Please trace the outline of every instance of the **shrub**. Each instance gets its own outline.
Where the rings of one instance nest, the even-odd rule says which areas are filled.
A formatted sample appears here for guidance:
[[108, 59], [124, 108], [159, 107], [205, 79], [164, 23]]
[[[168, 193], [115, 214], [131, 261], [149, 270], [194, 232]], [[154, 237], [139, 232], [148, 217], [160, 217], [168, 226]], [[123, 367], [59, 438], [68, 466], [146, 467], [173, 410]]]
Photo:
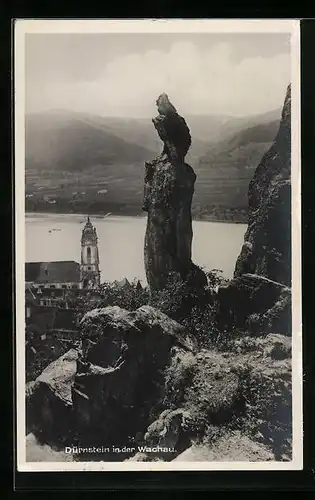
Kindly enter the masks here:
[[173, 319], [179, 321], [188, 316], [194, 306], [194, 304], [198, 302], [198, 293], [190, 287], [187, 282], [183, 281], [179, 274], [174, 272], [169, 275], [166, 285], [162, 291], [152, 291], [150, 297], [150, 304]]
[[26, 343], [25, 352], [25, 368], [26, 382], [28, 382], [36, 379], [47, 366], [65, 353], [70, 348], [68, 342], [56, 339], [57, 338], [47, 338], [43, 341], [37, 340], [31, 340]]
[[162, 291], [149, 291], [148, 287], [142, 287], [136, 280], [122, 284], [114, 282], [101, 284], [100, 297], [97, 301], [82, 297], [77, 299], [76, 306], [78, 313], [78, 320], [80, 320], [86, 312], [92, 309], [115, 305], [127, 310], [132, 311], [146, 304], [153, 306], [173, 319], [182, 323], [198, 341], [200, 347], [208, 347], [215, 344], [219, 335], [219, 331], [217, 327], [217, 305], [215, 299], [215, 289], [227, 281], [222, 276], [222, 271], [215, 269], [205, 273], [208, 284], [204, 287], [197, 288], [180, 277], [179, 273], [174, 272], [169, 275], [166, 285]]
[[286, 373], [288, 374], [275, 372], [270, 375], [267, 371], [254, 370], [244, 365], [239, 371], [240, 381], [240, 389], [245, 401], [245, 412], [243, 416], [233, 422], [234, 427], [239, 429], [249, 435], [252, 439], [262, 443], [270, 447], [275, 456], [276, 460], [282, 460], [291, 456], [292, 448], [292, 393], [290, 376], [290, 372]]
[[128, 310], [132, 311], [148, 303], [149, 299], [149, 291], [147, 287], [143, 288], [136, 279], [131, 282], [132, 283], [127, 282], [123, 285], [116, 283], [107, 283], [102, 284], [101, 289], [102, 298], [101, 298], [99, 307], [113, 306], [115, 305]]
[[206, 415], [203, 413], [198, 411], [196, 405], [190, 404], [187, 400], [187, 389], [193, 384], [193, 380], [197, 370], [198, 369], [196, 357], [191, 353], [186, 353], [178, 357], [174, 356], [171, 363], [165, 371], [165, 384], [163, 404], [166, 409], [176, 410], [184, 405], [186, 409], [187, 416], [182, 424], [182, 428], [192, 436], [196, 437], [202, 435], [207, 421]]
[[215, 347], [217, 343], [220, 333], [217, 327], [216, 314], [216, 307], [210, 304], [208, 304], [202, 307], [194, 307], [189, 316], [181, 322], [194, 337], [197, 341], [199, 348], [206, 348]]
[[179, 407], [183, 402], [186, 389], [191, 384], [197, 368], [197, 361], [195, 357], [192, 353], [188, 352], [178, 358], [174, 356], [171, 363], [165, 372], [165, 388], [164, 403], [168, 408], [175, 409]]
[[137, 280], [133, 280], [131, 283], [127, 282], [124, 284], [113, 282], [114, 283], [107, 282], [103, 283], [99, 291], [99, 298], [92, 300], [88, 297], [78, 297], [76, 301], [77, 318], [80, 320], [86, 312], [96, 308], [101, 308], [109, 306], [117, 306], [132, 311], [144, 305], [149, 303], [149, 289], [141, 286]]
[[216, 287], [222, 286], [228, 283], [229, 280], [223, 277], [223, 271], [219, 269], [214, 269], [210, 271], [204, 271], [206, 275], [208, 283], [208, 288], [210, 291], [214, 291], [218, 288]]

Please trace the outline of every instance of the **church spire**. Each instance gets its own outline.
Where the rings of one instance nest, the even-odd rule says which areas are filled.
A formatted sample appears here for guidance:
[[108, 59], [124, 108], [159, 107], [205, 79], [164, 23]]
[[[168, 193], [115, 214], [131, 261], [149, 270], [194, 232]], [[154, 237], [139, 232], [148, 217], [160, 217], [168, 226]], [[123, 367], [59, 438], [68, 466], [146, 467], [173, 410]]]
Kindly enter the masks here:
[[89, 228], [93, 227], [89, 216], [88, 214], [86, 224], [85, 223], [85, 228]]
[[99, 286], [100, 282], [99, 260], [98, 247], [98, 240], [96, 230], [93, 226], [90, 220], [90, 216], [87, 216], [87, 221], [82, 231], [81, 242], [81, 280], [83, 288], [93, 288]]

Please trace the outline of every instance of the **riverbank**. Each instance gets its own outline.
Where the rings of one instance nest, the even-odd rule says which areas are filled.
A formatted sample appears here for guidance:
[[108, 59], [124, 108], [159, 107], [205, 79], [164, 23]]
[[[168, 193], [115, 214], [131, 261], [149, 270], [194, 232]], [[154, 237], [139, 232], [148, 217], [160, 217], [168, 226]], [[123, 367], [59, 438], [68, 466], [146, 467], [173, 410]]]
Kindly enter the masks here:
[[[49, 216], [47, 215], [56, 216], [76, 216], [85, 217], [88, 215], [91, 217], [98, 219], [105, 219], [110, 216], [111, 217], [129, 217], [133, 218], [135, 217], [143, 219], [147, 217], [146, 213], [134, 214], [130, 214], [117, 212], [112, 212], [104, 214], [90, 212], [88, 211], [85, 213], [73, 212], [69, 211], [57, 212], [59, 211], [54, 212], [50, 210], [45, 211], [41, 209], [39, 212], [26, 210], [25, 215], [30, 217], [41, 216]], [[192, 216], [193, 221], [203, 222], [226, 223], [243, 224], [247, 224], [247, 217], [240, 217], [236, 219], [230, 218], [230, 219], [217, 216], [210, 214], [200, 216]]]
[[[93, 224], [97, 229], [101, 277], [103, 281], [119, 281], [126, 278], [130, 281], [137, 279], [145, 284], [146, 280], [144, 268], [144, 240], [146, 229], [146, 213], [141, 216], [121, 216], [113, 214], [105, 217], [98, 214], [90, 215]], [[81, 239], [83, 226], [86, 221], [86, 214], [82, 213], [74, 214], [27, 212], [25, 218], [25, 262], [39, 262], [70, 261], [81, 262]], [[234, 269], [234, 263], [240, 251], [247, 225], [238, 223], [220, 223], [219, 221], [193, 220], [193, 234], [192, 251], [194, 262], [205, 270], [221, 269], [225, 278], [233, 277]]]

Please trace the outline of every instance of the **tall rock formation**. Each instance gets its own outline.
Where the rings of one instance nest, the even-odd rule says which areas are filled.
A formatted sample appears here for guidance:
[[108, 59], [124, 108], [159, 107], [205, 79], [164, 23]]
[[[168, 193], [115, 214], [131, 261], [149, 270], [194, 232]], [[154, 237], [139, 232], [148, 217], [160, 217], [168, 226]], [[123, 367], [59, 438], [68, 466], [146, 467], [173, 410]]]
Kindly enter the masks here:
[[160, 290], [164, 287], [171, 272], [179, 273], [182, 279], [196, 287], [201, 287], [206, 284], [206, 278], [202, 271], [191, 261], [191, 250], [193, 234], [192, 229], [191, 206], [196, 176], [193, 169], [184, 160], [191, 143], [191, 138], [188, 126], [183, 118], [179, 116], [175, 108], [170, 102], [166, 94], [161, 94], [156, 102], [159, 114], [152, 121], [164, 145], [161, 155], [152, 161], [145, 164], [145, 182], [143, 210], [148, 212], [144, 252], [147, 281], [151, 290]]
[[261, 160], [249, 185], [248, 197], [249, 211], [248, 228], [245, 235], [242, 249], [236, 263], [234, 277], [239, 277], [246, 273], [260, 275], [291, 287], [291, 155], [291, 85], [287, 89], [279, 130], [271, 147]]

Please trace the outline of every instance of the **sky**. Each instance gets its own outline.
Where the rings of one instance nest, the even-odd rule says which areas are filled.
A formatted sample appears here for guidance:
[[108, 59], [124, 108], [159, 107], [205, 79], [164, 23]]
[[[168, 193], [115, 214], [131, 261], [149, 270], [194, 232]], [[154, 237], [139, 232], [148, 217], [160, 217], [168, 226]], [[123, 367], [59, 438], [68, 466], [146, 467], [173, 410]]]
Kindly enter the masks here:
[[150, 118], [156, 115], [155, 101], [159, 94], [165, 91], [181, 115], [194, 114], [241, 116], [254, 115], [282, 107], [287, 86], [290, 81], [290, 43], [288, 34], [198, 34], [123, 34], [27, 34], [25, 48], [25, 82], [26, 112], [31, 113], [54, 109], [64, 109], [108, 116], [120, 116], [130, 118]]

